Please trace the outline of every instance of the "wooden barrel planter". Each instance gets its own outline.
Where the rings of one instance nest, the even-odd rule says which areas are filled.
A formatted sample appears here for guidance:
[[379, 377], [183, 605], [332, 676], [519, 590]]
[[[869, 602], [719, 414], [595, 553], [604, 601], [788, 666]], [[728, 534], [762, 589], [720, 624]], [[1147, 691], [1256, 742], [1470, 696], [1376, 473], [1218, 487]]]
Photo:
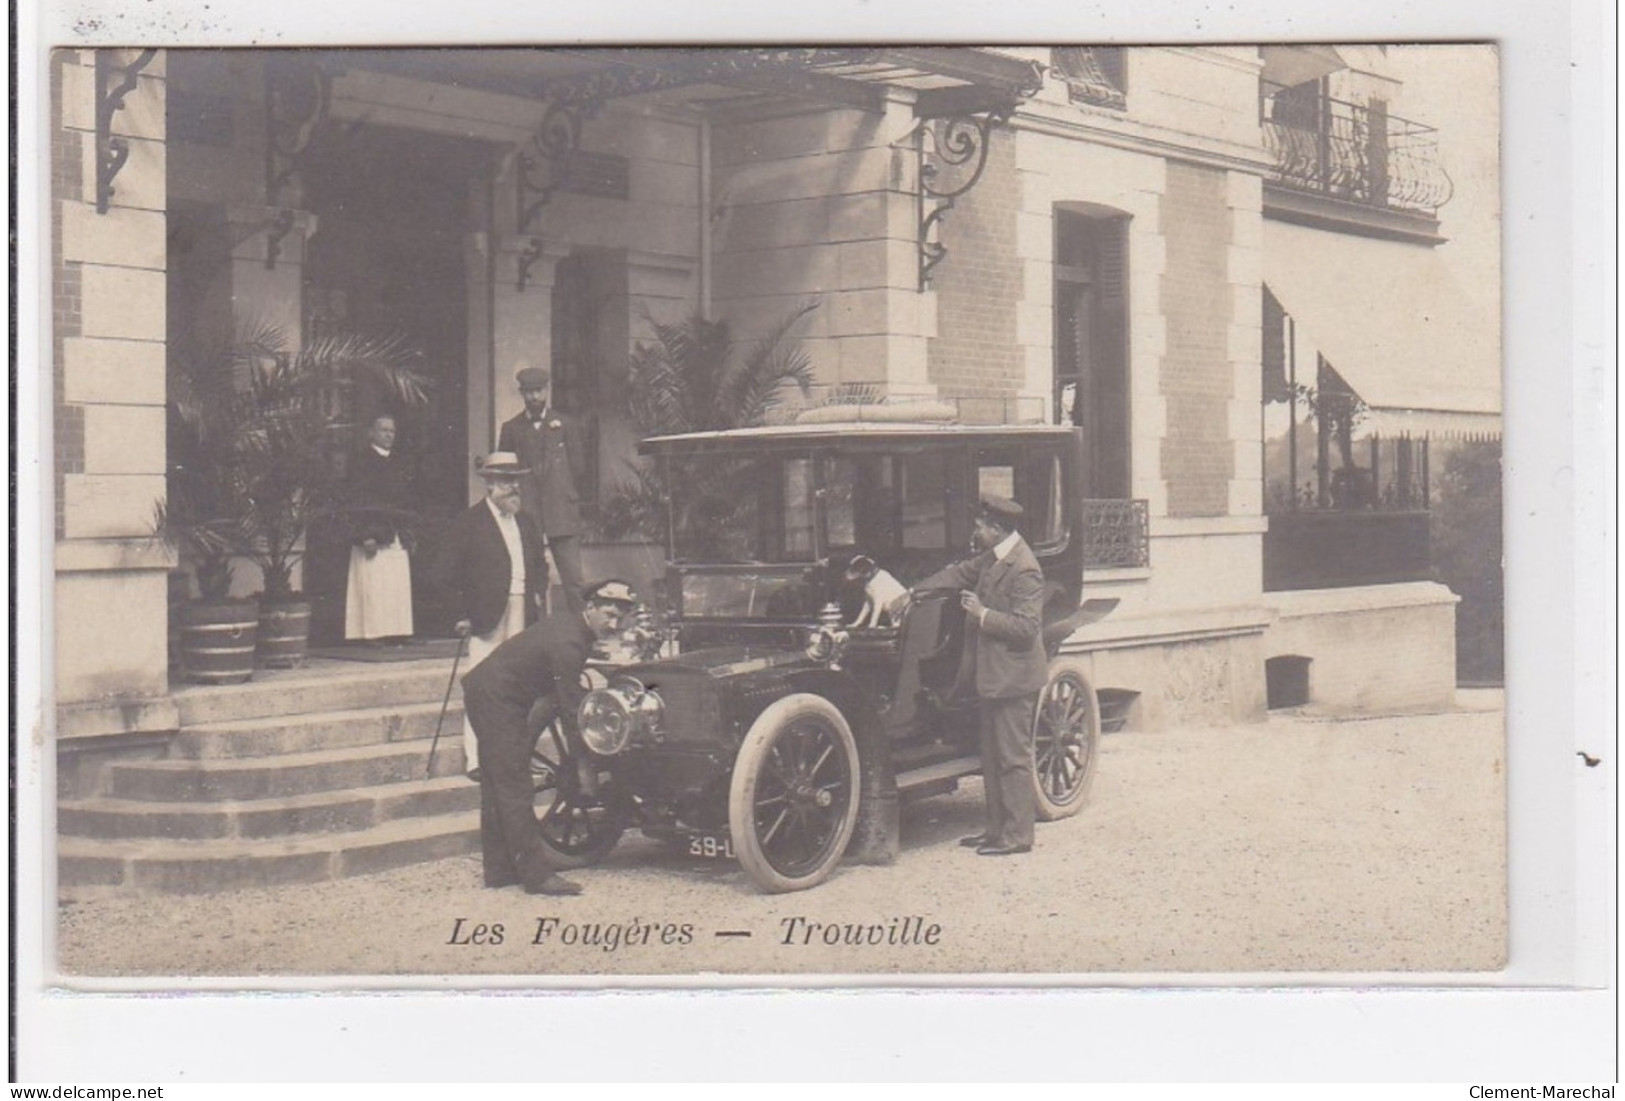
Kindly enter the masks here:
[[211, 684], [239, 683], [251, 679], [255, 665], [255, 651], [259, 625], [258, 603], [251, 601], [224, 601], [220, 602], [185, 604], [180, 611], [180, 642], [181, 668], [186, 678], [195, 682]]
[[260, 604], [257, 658], [259, 665], [269, 668], [290, 668], [300, 666], [306, 661], [311, 619], [311, 604], [306, 600]]

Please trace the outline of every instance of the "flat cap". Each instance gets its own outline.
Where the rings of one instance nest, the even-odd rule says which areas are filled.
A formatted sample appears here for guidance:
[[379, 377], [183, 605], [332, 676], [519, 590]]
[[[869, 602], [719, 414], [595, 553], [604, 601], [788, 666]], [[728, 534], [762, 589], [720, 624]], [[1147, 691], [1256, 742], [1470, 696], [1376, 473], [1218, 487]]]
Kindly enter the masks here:
[[1001, 496], [985, 494], [980, 497], [980, 514], [1012, 530], [1017, 527], [1024, 513], [1022, 506], [1013, 500]]
[[545, 368], [527, 367], [517, 371], [516, 380], [520, 389], [547, 389], [550, 383], [550, 374]]

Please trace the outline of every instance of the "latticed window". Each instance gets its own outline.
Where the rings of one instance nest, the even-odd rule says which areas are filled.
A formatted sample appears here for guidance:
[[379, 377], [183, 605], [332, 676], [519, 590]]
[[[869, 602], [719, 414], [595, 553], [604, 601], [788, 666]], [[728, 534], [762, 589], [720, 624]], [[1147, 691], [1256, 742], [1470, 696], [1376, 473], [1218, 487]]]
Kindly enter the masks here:
[[1126, 50], [1122, 47], [1096, 46], [1070, 46], [1052, 48], [1052, 66], [1067, 85], [1071, 102], [1122, 109], [1126, 106]]

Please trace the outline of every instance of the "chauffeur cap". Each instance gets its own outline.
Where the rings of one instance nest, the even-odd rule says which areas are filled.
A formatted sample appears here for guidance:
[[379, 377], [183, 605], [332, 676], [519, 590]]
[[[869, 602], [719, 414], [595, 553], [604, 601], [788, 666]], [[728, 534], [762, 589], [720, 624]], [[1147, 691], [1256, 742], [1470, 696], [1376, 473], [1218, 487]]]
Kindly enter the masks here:
[[1008, 530], [1015, 531], [1023, 515], [1022, 505], [1005, 497], [989, 494], [981, 495], [979, 514]]
[[637, 602], [636, 594], [628, 583], [618, 579], [609, 579], [586, 586], [582, 594], [589, 603], [607, 603], [631, 607], [635, 606]]
[[550, 374], [545, 368], [527, 367], [517, 371], [516, 378], [518, 386], [521, 390], [530, 389], [548, 389], [550, 382]]

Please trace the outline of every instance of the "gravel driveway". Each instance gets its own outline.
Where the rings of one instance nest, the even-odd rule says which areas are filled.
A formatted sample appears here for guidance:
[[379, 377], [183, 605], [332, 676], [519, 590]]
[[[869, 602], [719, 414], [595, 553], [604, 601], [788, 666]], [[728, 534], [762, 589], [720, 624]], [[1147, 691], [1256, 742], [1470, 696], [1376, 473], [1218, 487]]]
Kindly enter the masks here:
[[[981, 826], [981, 784], [903, 806], [903, 853], [891, 867], [844, 867], [818, 889], [793, 895], [762, 896], [732, 864], [702, 862], [631, 833], [602, 867], [570, 874], [587, 889], [579, 898], [549, 899], [481, 888], [478, 857], [461, 857], [348, 880], [189, 897], [114, 898], [61, 905], [58, 946], [61, 971], [71, 976], [505, 975], [532, 982], [543, 976], [777, 973], [1101, 973], [1118, 972], [1495, 970], [1504, 963], [1507, 924], [1503, 717], [1498, 693], [1462, 693], [1462, 710], [1446, 714], [1335, 721], [1298, 713], [1250, 726], [1107, 736], [1088, 807], [1075, 819], [1040, 826], [1036, 850], [1025, 856], [981, 859], [954, 843]], [[823, 943], [832, 925], [843, 943]]]

